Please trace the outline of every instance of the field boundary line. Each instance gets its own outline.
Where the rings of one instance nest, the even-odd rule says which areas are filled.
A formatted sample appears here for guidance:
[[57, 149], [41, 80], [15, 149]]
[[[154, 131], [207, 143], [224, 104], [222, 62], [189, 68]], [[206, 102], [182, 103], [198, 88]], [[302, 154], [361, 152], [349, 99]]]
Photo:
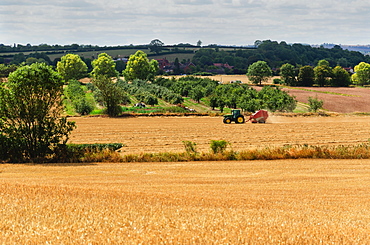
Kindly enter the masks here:
[[355, 95], [347, 94], [332, 92], [322, 91], [311, 89], [300, 88], [296, 87], [282, 86], [284, 88], [295, 90], [300, 90], [304, 91], [320, 93], [327, 94], [337, 95], [349, 97], [361, 97], [363, 96]]

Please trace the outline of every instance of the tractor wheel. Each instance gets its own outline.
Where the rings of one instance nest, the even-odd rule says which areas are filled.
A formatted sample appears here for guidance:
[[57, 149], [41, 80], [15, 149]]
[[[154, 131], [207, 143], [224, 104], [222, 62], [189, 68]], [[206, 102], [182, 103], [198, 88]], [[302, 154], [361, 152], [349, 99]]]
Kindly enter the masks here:
[[229, 118], [224, 118], [223, 122], [226, 124], [230, 124], [231, 123], [231, 119]]
[[239, 116], [238, 118], [237, 116], [236, 123], [241, 124], [245, 122], [245, 120], [243, 116]]

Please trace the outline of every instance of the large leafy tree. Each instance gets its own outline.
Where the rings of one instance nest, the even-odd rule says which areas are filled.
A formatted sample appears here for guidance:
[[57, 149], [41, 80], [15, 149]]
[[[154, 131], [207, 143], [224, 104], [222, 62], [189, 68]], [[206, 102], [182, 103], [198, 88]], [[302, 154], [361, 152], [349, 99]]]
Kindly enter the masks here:
[[317, 83], [320, 87], [321, 86], [329, 85], [329, 80], [332, 76], [332, 68], [327, 65], [319, 65], [314, 68], [315, 79], [316, 85]]
[[280, 75], [284, 83], [290, 86], [295, 86], [297, 81], [296, 79], [295, 70], [294, 66], [288, 63], [282, 65], [280, 69]]
[[131, 55], [127, 63], [126, 68], [123, 72], [126, 81], [132, 81], [136, 79], [143, 80], [154, 80], [154, 77], [158, 70], [158, 61], [154, 60], [149, 61], [148, 57], [147, 59], [147, 54], [140, 50], [139, 50], [133, 55]]
[[271, 69], [265, 61], [257, 61], [248, 67], [248, 71], [246, 75], [248, 76], [249, 80], [250, 80], [255, 84], [260, 84], [261, 86], [262, 82], [264, 82], [268, 80], [268, 78], [272, 76], [272, 71]]
[[329, 61], [328, 61], [324, 59], [320, 60], [319, 59], [317, 66], [328, 66], [329, 68], [330, 64]]
[[296, 107], [296, 102], [295, 98], [291, 96], [286, 92], [277, 87], [275, 88], [269, 86], [266, 86], [258, 93], [258, 97], [262, 100], [264, 104], [267, 109], [273, 112], [278, 111], [284, 111], [289, 112], [293, 111]]
[[98, 88], [97, 95], [98, 101], [101, 101], [106, 108], [106, 113], [110, 116], [115, 117], [113, 116], [118, 116], [121, 112], [122, 111], [120, 105], [120, 103], [124, 100], [125, 94], [123, 90], [116, 84], [118, 83], [114, 83], [110, 77], [104, 75], [100, 75], [98, 76], [94, 76], [93, 80], [93, 84]]
[[310, 66], [304, 66], [299, 69], [298, 79], [297, 79], [298, 84], [297, 85], [299, 86], [303, 86], [310, 87], [313, 85], [314, 81], [314, 69]]
[[190, 94], [189, 94], [191, 98], [199, 103], [201, 98], [205, 97], [204, 96], [203, 87], [201, 85], [197, 85], [197, 86], [193, 88], [190, 92]]
[[337, 67], [333, 68], [332, 73], [331, 85], [333, 86], [340, 87], [347, 87], [349, 86], [351, 82], [349, 73], [344, 69], [340, 66], [335, 66]]
[[8, 82], [1, 85], [0, 90], [0, 158], [16, 162], [31, 161], [43, 161], [55, 154], [61, 145], [65, 145], [74, 126], [74, 122], [68, 122], [66, 118], [62, 116], [63, 108], [62, 100], [63, 88], [63, 78], [49, 66], [43, 63], [35, 63], [29, 66], [24, 66], [19, 68], [14, 72], [9, 75]]
[[118, 77], [119, 74], [118, 73], [115, 68], [116, 64], [112, 58], [112, 57], [105, 53], [100, 53], [97, 59], [93, 60], [92, 65], [93, 69], [91, 73], [93, 77], [105, 76], [110, 77]]
[[69, 80], [77, 79], [77, 80], [85, 76], [87, 72], [88, 68], [84, 61], [78, 55], [74, 54], [68, 54], [64, 56], [63, 56], [59, 62], [57, 64], [57, 70], [66, 82], [71, 81]]
[[151, 52], [155, 52], [157, 54], [161, 52], [163, 48], [164, 43], [158, 39], [155, 39], [151, 41], [149, 45], [149, 48]]
[[114, 82], [114, 78], [117, 78], [119, 74], [118, 73], [115, 68], [115, 63], [109, 55], [105, 53], [100, 53], [97, 60], [92, 61], [93, 71], [91, 72], [93, 79], [93, 83], [98, 89], [96, 96], [98, 100], [106, 107], [106, 113], [110, 116], [117, 116], [121, 111], [120, 102], [124, 99], [125, 94], [121, 88]]
[[365, 62], [360, 62], [359, 64], [354, 67], [355, 74], [352, 75], [352, 80], [355, 84], [360, 85], [365, 85], [370, 84], [370, 64]]

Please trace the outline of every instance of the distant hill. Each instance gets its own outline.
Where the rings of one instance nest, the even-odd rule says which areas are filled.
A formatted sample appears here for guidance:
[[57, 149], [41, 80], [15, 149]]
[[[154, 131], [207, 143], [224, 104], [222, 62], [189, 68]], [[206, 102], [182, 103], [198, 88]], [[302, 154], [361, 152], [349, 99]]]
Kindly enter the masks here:
[[340, 46], [342, 49], [352, 51], [356, 51], [360, 52], [364, 54], [370, 54], [370, 45], [349, 45], [335, 44], [323, 43], [325, 44], [317, 45], [311, 45], [312, 47], [316, 47], [316, 48], [321, 46], [325, 48], [330, 49], [334, 48], [336, 46]]

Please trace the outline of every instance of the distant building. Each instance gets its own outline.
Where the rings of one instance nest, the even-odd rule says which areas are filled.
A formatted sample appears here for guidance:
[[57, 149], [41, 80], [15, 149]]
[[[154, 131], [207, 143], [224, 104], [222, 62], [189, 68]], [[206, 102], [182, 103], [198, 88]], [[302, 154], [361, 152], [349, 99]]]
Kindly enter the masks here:
[[234, 67], [229, 65], [228, 63], [222, 64], [224, 63], [214, 63], [213, 65], [217, 67], [222, 68], [233, 69]]
[[[167, 73], [171, 73], [174, 72], [175, 68], [176, 68], [174, 62], [170, 62], [165, 58], [161, 59], [155, 59], [157, 60], [159, 65], [159, 69], [160, 69]], [[192, 62], [189, 62], [185, 63], [179, 63], [179, 67], [182, 72], [187, 73], [191, 71], [195, 66]]]

